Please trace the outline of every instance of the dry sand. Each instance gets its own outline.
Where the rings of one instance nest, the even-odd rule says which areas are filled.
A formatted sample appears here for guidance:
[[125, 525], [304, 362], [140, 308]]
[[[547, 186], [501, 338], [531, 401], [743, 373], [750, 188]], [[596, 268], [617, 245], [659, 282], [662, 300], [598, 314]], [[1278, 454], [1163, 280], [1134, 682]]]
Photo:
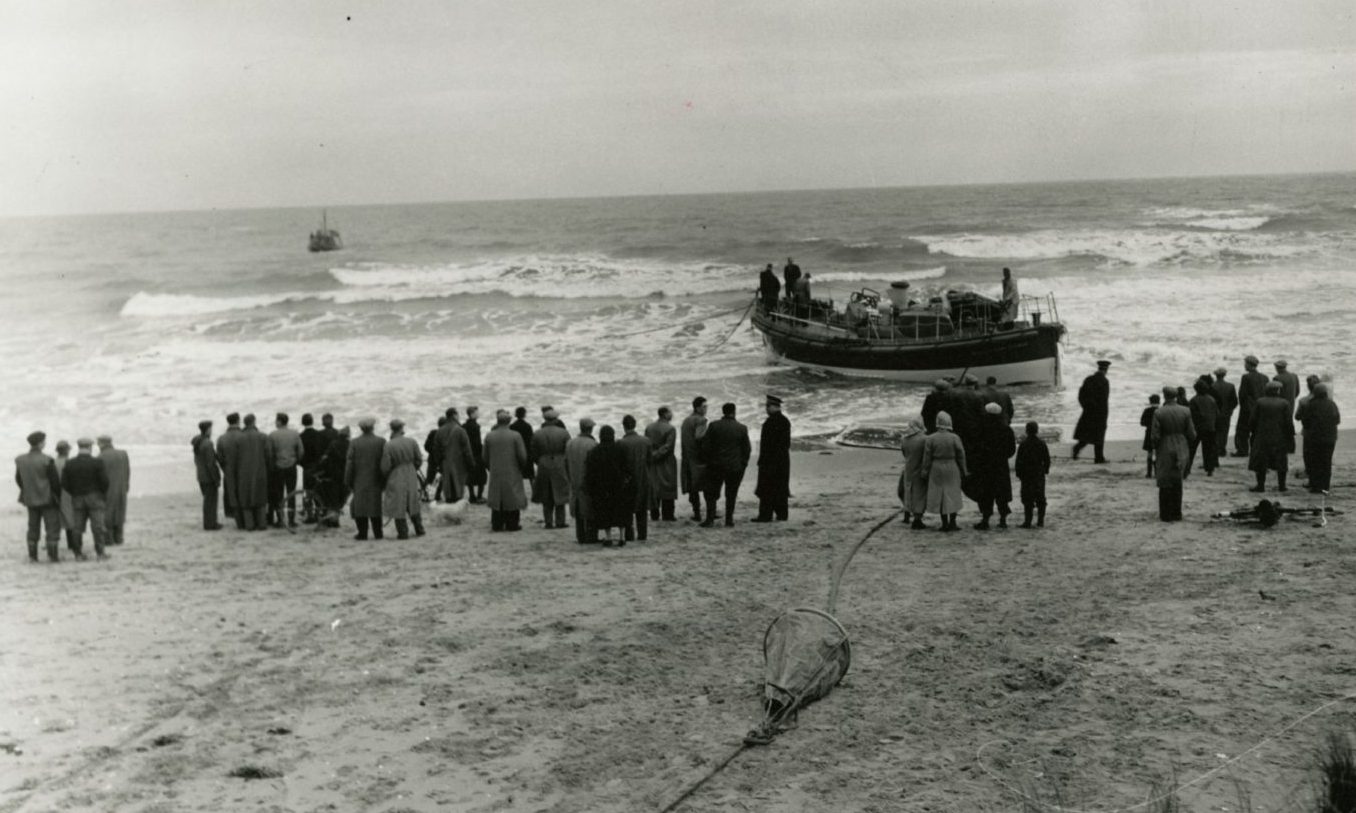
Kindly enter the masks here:
[[[482, 509], [462, 528], [437, 528], [425, 540], [356, 542], [349, 531], [200, 532], [195, 494], [134, 499], [125, 544], [108, 563], [25, 565], [19, 514], [4, 514], [9, 550], [0, 565], [0, 811], [657, 811], [734, 749], [760, 716], [761, 635], [779, 610], [824, 605], [833, 561], [892, 510], [900, 458], [895, 453], [810, 446], [795, 455], [791, 522], [754, 525], [751, 471], [735, 529], [699, 529], [689, 518], [652, 527], [651, 541], [611, 550], [576, 545], [572, 530], [545, 531], [535, 511], [521, 534], [491, 534]], [[1213, 511], [1255, 502], [1241, 461], [1229, 459], [1213, 479], [1194, 474], [1186, 490], [1187, 522], [1161, 525], [1136, 444], [1112, 445], [1110, 466], [1067, 461], [1067, 446], [1054, 447], [1049, 528], [973, 532], [974, 508], [961, 515], [963, 533], [913, 532], [894, 521], [864, 546], [847, 571], [837, 616], [853, 636], [854, 663], [844, 682], [770, 746], [746, 751], [684, 804], [692, 811], [972, 811], [1021, 809], [1004, 783], [1077, 808], [1108, 810], [1144, 801], [1151, 784], [1225, 768], [1181, 793], [1187, 810], [1237, 810], [1243, 792], [1257, 811], [1288, 809], [1310, 792], [1308, 768], [1325, 731], [1356, 729], [1356, 702], [1343, 702], [1305, 720], [1236, 762], [1227, 762], [1307, 712], [1356, 689], [1356, 515], [1337, 516], [1324, 530], [1289, 521], [1270, 531], [1209, 520]], [[1339, 443], [1338, 508], [1356, 479], [1351, 436]], [[1309, 495], [1293, 488], [1283, 502], [1310, 505]], [[252, 780], [228, 775], [240, 768], [274, 775]]]

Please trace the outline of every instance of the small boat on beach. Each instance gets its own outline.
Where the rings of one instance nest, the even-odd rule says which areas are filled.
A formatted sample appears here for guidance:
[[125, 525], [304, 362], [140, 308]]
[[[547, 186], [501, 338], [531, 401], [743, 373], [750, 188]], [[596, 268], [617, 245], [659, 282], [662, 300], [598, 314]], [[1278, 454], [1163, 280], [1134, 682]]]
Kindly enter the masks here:
[[1053, 295], [1022, 298], [1005, 308], [1004, 303], [973, 293], [951, 291], [922, 303], [910, 301], [907, 284], [891, 288], [888, 301], [869, 287], [852, 293], [844, 310], [838, 310], [830, 299], [799, 302], [783, 299], [770, 309], [760, 300], [755, 303], [752, 324], [762, 335], [771, 361], [854, 375], [921, 383], [972, 373], [982, 381], [992, 375], [1003, 385], [1034, 383], [1056, 385], [1060, 383], [1059, 344], [1064, 333]]
[[332, 251], [342, 249], [343, 245], [339, 232], [328, 227], [327, 220], [327, 213], [322, 209], [322, 226], [320, 230], [312, 232], [309, 239], [309, 252]]

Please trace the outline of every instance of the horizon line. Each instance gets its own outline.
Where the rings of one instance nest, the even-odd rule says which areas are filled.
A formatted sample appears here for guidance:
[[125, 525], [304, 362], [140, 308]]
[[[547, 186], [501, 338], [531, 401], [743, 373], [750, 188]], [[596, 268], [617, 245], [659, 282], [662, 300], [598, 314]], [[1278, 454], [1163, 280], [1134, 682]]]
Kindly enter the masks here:
[[681, 197], [704, 197], [831, 192], [877, 191], [903, 189], [944, 189], [976, 187], [1052, 186], [1120, 182], [1140, 182], [1206, 179], [1330, 176], [1356, 174], [1356, 168], [1327, 170], [1183, 175], [1137, 176], [1011, 181], [983, 181], [948, 183], [893, 184], [873, 186], [833, 186], [740, 190], [673, 192], [646, 192], [593, 195], [568, 194], [527, 197], [436, 199], [358, 203], [216, 206], [175, 209], [160, 208], [18, 214], [0, 214], [0, 220], [13, 220], [69, 217], [73, 218], [130, 215], [183, 214], [219, 212], [275, 211], [377, 207], [522, 203], [556, 201], [586, 201]]

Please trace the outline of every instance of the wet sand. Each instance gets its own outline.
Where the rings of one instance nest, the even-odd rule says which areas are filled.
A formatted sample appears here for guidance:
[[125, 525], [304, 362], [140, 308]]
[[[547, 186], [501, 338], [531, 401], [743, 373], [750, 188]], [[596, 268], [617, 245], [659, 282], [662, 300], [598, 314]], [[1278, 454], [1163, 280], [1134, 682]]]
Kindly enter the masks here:
[[[808, 443], [794, 454], [792, 517], [786, 524], [752, 525], [754, 471], [745, 479], [737, 528], [701, 529], [688, 518], [652, 525], [650, 541], [612, 550], [575, 544], [572, 530], [546, 531], [532, 508], [521, 534], [490, 534], [488, 512], [477, 508], [467, 526], [433, 528], [424, 540], [357, 542], [348, 531], [201, 532], [196, 494], [134, 498], [124, 545], [109, 563], [24, 564], [21, 517], [12, 506], [1, 516], [10, 538], [0, 569], [0, 811], [658, 811], [733, 750], [758, 721], [763, 629], [783, 608], [825, 605], [834, 561], [894, 510], [899, 454]], [[1186, 488], [1184, 523], [1161, 524], [1137, 443], [1110, 444], [1110, 466], [1067, 460], [1068, 445], [1054, 446], [1047, 529], [977, 532], [969, 502], [958, 534], [908, 530], [896, 519], [865, 544], [847, 570], [836, 615], [853, 637], [853, 666], [841, 685], [769, 746], [747, 750], [692, 797], [683, 810], [823, 811], [1011, 810], [1020, 802], [1005, 786], [1070, 806], [1107, 810], [1144, 801], [1152, 784], [1223, 769], [1180, 793], [1188, 810], [1236, 809], [1241, 787], [1256, 810], [1278, 809], [1305, 797], [1313, 755], [1326, 731], [1356, 725], [1356, 702], [1340, 702], [1234, 762], [1229, 761], [1312, 709], [1356, 690], [1356, 533], [1347, 514], [1318, 529], [1294, 520], [1269, 530], [1209, 520], [1214, 511], [1257, 502], [1241, 460], [1228, 459], [1212, 479], [1194, 473]], [[1338, 448], [1334, 505], [1343, 509], [1356, 479], [1353, 437], [1345, 434]], [[1283, 504], [1317, 504], [1295, 487]]]

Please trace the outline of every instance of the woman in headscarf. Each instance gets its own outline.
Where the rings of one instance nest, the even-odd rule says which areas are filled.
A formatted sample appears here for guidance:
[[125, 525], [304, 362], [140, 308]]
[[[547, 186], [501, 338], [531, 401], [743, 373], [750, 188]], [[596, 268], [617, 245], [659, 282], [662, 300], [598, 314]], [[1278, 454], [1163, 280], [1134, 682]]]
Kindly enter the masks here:
[[908, 524], [912, 520], [911, 529], [922, 529], [926, 527], [923, 522], [923, 515], [927, 509], [927, 482], [923, 467], [924, 447], [927, 439], [922, 418], [916, 415], [911, 417], [904, 432], [901, 448], [904, 459], [904, 467], [899, 480], [898, 493], [904, 509], [904, 522]]
[[591, 528], [604, 530], [606, 537], [604, 547], [612, 547], [612, 527], [623, 529], [617, 541], [618, 546], [625, 546], [625, 529], [629, 526], [634, 508], [635, 492], [628, 458], [624, 449], [615, 441], [615, 429], [605, 425], [600, 430], [598, 444], [588, 452], [584, 466], [585, 478], [584, 486], [591, 508], [589, 524]]
[[926, 437], [923, 456], [922, 469], [927, 482], [926, 511], [940, 514], [942, 519], [941, 531], [957, 531], [956, 518], [962, 503], [961, 480], [968, 474], [964, 447], [960, 439], [952, 430], [952, 420], [949, 412], [941, 411], [936, 416], [936, 432]]

